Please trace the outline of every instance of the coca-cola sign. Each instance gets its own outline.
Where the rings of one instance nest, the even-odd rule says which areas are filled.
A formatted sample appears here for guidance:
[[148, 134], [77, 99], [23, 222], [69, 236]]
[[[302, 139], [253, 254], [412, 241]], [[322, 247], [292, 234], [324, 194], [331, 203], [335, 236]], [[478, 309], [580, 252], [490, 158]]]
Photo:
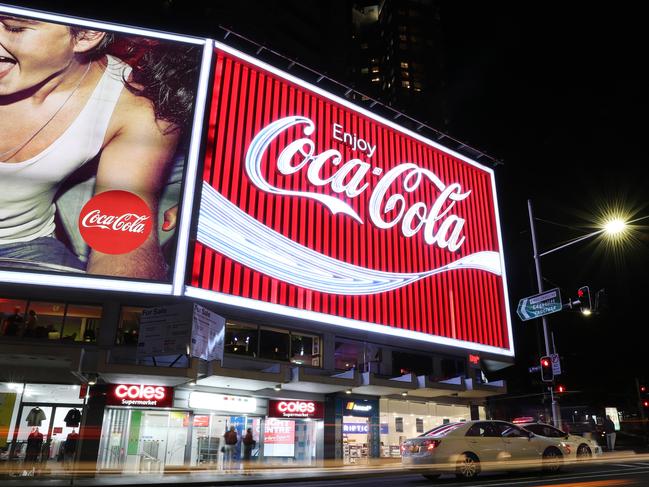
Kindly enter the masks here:
[[513, 354], [493, 170], [482, 166], [435, 143], [217, 43], [214, 82], [193, 267], [188, 294], [341, 325], [504, 354]]
[[139, 247], [145, 242], [152, 230], [152, 216], [150, 208], [142, 198], [130, 192], [118, 190], [102, 192], [89, 200], [82, 209], [79, 218], [79, 230], [82, 237], [91, 248], [100, 252], [108, 254], [121, 254], [129, 252]]

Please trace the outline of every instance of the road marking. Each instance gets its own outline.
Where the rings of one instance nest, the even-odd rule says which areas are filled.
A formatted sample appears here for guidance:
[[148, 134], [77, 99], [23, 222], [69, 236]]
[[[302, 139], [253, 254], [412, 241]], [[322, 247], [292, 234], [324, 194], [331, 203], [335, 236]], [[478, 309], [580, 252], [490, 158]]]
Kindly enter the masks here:
[[550, 487], [559, 486], [582, 487], [610, 487], [617, 486], [628, 485], [633, 482], [629, 480], [619, 479], [612, 479], [610, 480], [598, 480], [596, 481], [574, 482], [558, 484], [556, 483], [537, 486], [534, 487]]
[[638, 468], [631, 471], [612, 470], [590, 474], [566, 476], [562, 477], [556, 476], [550, 479], [538, 479], [517, 480], [511, 479], [506, 482], [490, 483], [482, 482], [479, 484], [473, 484], [467, 485], [466, 482], [449, 484], [447, 485], [463, 485], [467, 487], [492, 487], [530, 484], [547, 481], [552, 481], [556, 482], [574, 480], [594, 478], [605, 477], [613, 475], [623, 476], [634, 475], [645, 473], [649, 473], [647, 469]]
[[617, 464], [613, 464], [613, 466], [618, 466], [628, 468], [638, 468], [637, 465], [639, 464], [631, 464], [615, 463]]

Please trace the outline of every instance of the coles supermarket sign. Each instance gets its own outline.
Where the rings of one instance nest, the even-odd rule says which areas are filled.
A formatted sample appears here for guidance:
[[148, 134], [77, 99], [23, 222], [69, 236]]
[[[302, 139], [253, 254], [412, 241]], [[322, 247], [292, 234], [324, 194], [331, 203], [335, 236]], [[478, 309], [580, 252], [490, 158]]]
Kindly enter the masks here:
[[513, 356], [504, 264], [493, 171], [414, 133], [217, 42], [213, 58], [214, 74], [193, 267], [188, 295], [334, 324]]

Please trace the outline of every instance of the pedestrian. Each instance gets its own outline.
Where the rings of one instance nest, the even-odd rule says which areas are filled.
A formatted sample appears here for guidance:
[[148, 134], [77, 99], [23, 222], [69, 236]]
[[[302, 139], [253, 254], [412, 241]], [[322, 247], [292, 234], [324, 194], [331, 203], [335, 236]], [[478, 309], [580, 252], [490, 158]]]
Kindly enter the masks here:
[[256, 442], [253, 437], [252, 432], [252, 428], [248, 428], [245, 435], [242, 440], [243, 446], [243, 461], [250, 461], [251, 459], [252, 451], [256, 444]]
[[610, 416], [608, 414], [604, 420], [604, 431], [606, 435], [607, 442], [607, 446], [609, 451], [614, 451], [616, 438], [615, 425]]
[[4, 320], [3, 324], [3, 328], [2, 332], [4, 336], [17, 336], [24, 321], [22, 316], [20, 312], [20, 307], [15, 307], [13, 315], [11, 315]]
[[223, 436], [224, 440], [224, 447], [221, 449], [224, 454], [224, 462], [223, 460], [224, 469], [228, 470], [232, 468], [233, 459], [236, 447], [238, 440], [237, 434], [234, 426], [230, 426], [229, 430], [225, 432]]

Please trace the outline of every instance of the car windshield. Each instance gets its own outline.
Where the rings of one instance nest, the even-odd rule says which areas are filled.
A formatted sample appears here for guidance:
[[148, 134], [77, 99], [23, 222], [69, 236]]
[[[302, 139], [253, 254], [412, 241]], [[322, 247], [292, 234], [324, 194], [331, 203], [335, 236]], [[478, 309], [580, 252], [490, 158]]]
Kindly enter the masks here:
[[459, 427], [467, 423], [448, 423], [450, 424], [445, 424], [432, 429], [425, 433], [421, 435], [421, 437], [432, 436], [445, 436]]
[[564, 432], [549, 425], [541, 424], [524, 425], [525, 429], [526, 429], [536, 434], [541, 436], [554, 438], [563, 437], [568, 434]]

